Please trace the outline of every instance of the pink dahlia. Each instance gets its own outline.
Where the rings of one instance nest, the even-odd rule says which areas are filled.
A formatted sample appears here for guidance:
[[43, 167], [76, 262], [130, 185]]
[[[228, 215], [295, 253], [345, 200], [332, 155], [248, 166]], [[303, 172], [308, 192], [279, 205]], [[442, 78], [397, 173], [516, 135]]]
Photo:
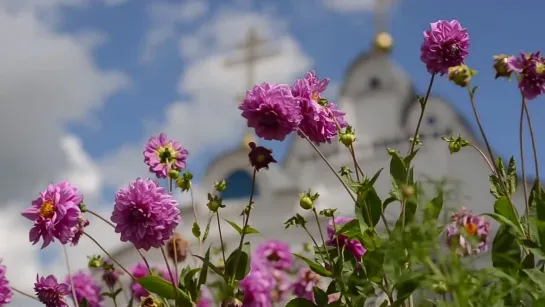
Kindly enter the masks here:
[[[350, 239], [344, 235], [340, 235], [338, 238], [339, 245], [342, 246], [354, 256], [357, 261], [361, 261], [362, 256], [366, 253], [366, 249], [363, 246], [359, 241], [354, 239]], [[328, 222], [327, 230], [329, 239], [326, 245], [333, 246], [337, 246], [337, 238], [335, 234], [333, 219]], [[353, 220], [353, 218], [339, 216], [335, 218], [335, 226], [337, 227], [337, 231], [344, 224], [345, 224]]]
[[447, 243], [451, 248], [455, 248], [458, 253], [463, 256], [474, 255], [488, 250], [488, 245], [487, 241], [490, 227], [489, 222], [482, 217], [474, 215], [463, 207], [460, 211], [453, 214], [451, 220], [451, 224], [447, 226]]
[[[139, 283], [133, 282], [131, 285], [132, 294], [135, 299], [140, 300], [144, 297], [146, 297], [150, 295], [148, 291], [143, 288]], [[149, 275], [149, 272], [146, 265], [143, 263], [137, 263], [131, 270], [131, 274], [136, 278], [142, 278]], [[151, 267], [152, 275], [161, 277], [166, 280], [171, 281], [170, 277], [166, 268], [162, 267]]]
[[0, 307], [2, 307], [6, 305], [11, 302], [12, 294], [13, 294], [10, 286], [6, 276], [6, 266], [1, 264], [2, 260], [1, 258], [0, 261]]
[[247, 121], [247, 126], [255, 129], [256, 135], [267, 140], [284, 140], [286, 136], [295, 130], [298, 126], [302, 118], [300, 108], [296, 100], [291, 93], [289, 86], [284, 84], [277, 84], [261, 83], [263, 84], [254, 86], [252, 90], [248, 91], [244, 100], [238, 107], [242, 111], [242, 115]]
[[[85, 299], [88, 307], [101, 307], [103, 298], [101, 295], [101, 289], [99, 285], [95, 282], [91, 274], [82, 271], [73, 275], [72, 278], [74, 284], [74, 288], [78, 304], [82, 304]], [[70, 279], [68, 275], [65, 282], [65, 283], [70, 285]], [[70, 290], [70, 295], [73, 301], [74, 299], [71, 295], [73, 290]]]
[[276, 282], [273, 276], [266, 270], [256, 268], [252, 268], [247, 276], [240, 282], [240, 286], [244, 293], [243, 304], [244, 307], [271, 307], [272, 303], [271, 294], [275, 286]]
[[282, 241], [274, 240], [269, 241], [265, 242], [258, 245], [252, 257], [252, 267], [259, 267], [272, 268], [280, 270], [287, 270], [291, 268], [293, 264], [293, 256], [291, 253], [289, 245]]
[[309, 268], [302, 268], [299, 272], [297, 280], [292, 284], [293, 290], [293, 294], [297, 297], [303, 298], [308, 300], [314, 302], [314, 295], [313, 288], [317, 285], [321, 278]]
[[153, 180], [139, 178], [134, 181], [126, 188], [122, 188], [116, 193], [114, 209], [110, 220], [115, 224], [115, 232], [121, 234], [121, 241], [133, 243], [136, 248], [147, 250], [151, 248], [160, 248], [173, 234], [180, 221], [180, 212], [177, 206], [178, 204], [176, 200]]
[[424, 32], [424, 40], [421, 46], [421, 54], [420, 59], [426, 66], [429, 73], [433, 74], [438, 73], [442, 75], [448, 72], [448, 68], [463, 64], [465, 59], [469, 54], [469, 48], [470, 44], [469, 35], [467, 29], [463, 28], [457, 20], [447, 21], [441, 20], [431, 24], [431, 29]]
[[270, 272], [273, 277], [275, 281], [274, 287], [271, 292], [271, 300], [276, 303], [279, 303], [284, 301], [291, 287], [291, 283], [289, 282], [288, 277], [285, 271], [280, 270], [276, 269], [271, 269]]
[[103, 267], [104, 271], [103, 272], [102, 279], [108, 287], [113, 288], [119, 280], [120, 275], [123, 275], [123, 271], [121, 271], [115, 268], [113, 264], [109, 261], [105, 261]]
[[298, 101], [300, 105], [303, 118], [298, 128], [314, 142], [319, 143], [329, 143], [337, 136], [339, 128], [347, 127], [347, 123], [344, 119], [345, 113], [337, 109], [336, 104], [328, 102], [326, 106], [319, 103], [322, 98], [321, 94], [325, 91], [329, 83], [329, 79], [320, 80], [317, 76], [314, 71], [308, 71], [304, 78], [296, 80], [291, 89], [293, 95]]
[[144, 152], [144, 161], [149, 167], [149, 171], [155, 173], [158, 178], [166, 178], [170, 169], [180, 170], [186, 168], [186, 160], [188, 156], [188, 151], [182, 147], [180, 143], [172, 140], [168, 140], [165, 133], [161, 133], [158, 137], [151, 137], [146, 145]]
[[56, 278], [52, 275], [45, 277], [39, 277], [37, 274], [37, 280], [34, 285], [34, 289], [36, 293], [37, 299], [41, 302], [47, 307], [69, 307], [69, 306], [65, 299], [65, 296], [70, 294], [70, 289], [68, 284], [64, 283], [58, 283]]
[[72, 243], [76, 244], [79, 237], [77, 234], [80, 228], [79, 221], [81, 214], [79, 206], [82, 202], [83, 198], [78, 189], [78, 188], [66, 181], [55, 184], [49, 184], [48, 189], [40, 193], [40, 197], [33, 201], [30, 208], [23, 211], [22, 215], [35, 223], [29, 233], [29, 240], [35, 244], [43, 237], [43, 241], [42, 249], [57, 239], [63, 244]]
[[203, 288], [200, 293], [200, 296], [196, 303], [196, 307], [211, 307], [214, 305], [214, 301], [210, 292], [207, 288]]
[[528, 55], [523, 54], [519, 57], [510, 57], [507, 62], [508, 67], [512, 70], [520, 74], [519, 84], [519, 88], [526, 99], [531, 100], [544, 93], [545, 93], [545, 58], [540, 56], [540, 52], [536, 52]]

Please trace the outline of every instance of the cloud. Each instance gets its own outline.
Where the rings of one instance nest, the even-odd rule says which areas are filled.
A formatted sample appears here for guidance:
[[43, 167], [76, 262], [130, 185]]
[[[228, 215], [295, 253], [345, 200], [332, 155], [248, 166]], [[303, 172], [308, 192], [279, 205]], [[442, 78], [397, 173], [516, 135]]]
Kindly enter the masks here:
[[[180, 53], [186, 63], [185, 69], [179, 77], [178, 90], [181, 96], [189, 98], [175, 101], [166, 108], [164, 118], [159, 126], [147, 132], [151, 136], [165, 131], [169, 137], [180, 141], [190, 152], [190, 166], [201, 170], [219, 153], [240, 140], [245, 123], [240, 117], [236, 99], [247, 90], [245, 67], [241, 66], [229, 67], [225, 65], [227, 59], [236, 59], [242, 55], [241, 51], [234, 50], [235, 44], [243, 39], [250, 27], [256, 29], [261, 36], [271, 39], [270, 44], [261, 49], [268, 51], [278, 49], [278, 53], [258, 63], [256, 67], [256, 78], [254, 82], [291, 82], [304, 74], [311, 64], [311, 59], [306, 56], [297, 42], [286, 30], [286, 23], [276, 16], [264, 13], [233, 10], [221, 10], [194, 33], [185, 35], [180, 38]], [[147, 137], [137, 144], [122, 147], [117, 151], [107, 156], [102, 163], [105, 180], [110, 184], [119, 186], [138, 176], [147, 176], [147, 170], [142, 162], [142, 151]], [[187, 51], [186, 41], [192, 41], [191, 51]]]
[[177, 27], [180, 23], [185, 24], [197, 21], [206, 15], [210, 8], [209, 2], [202, 0], [186, 0], [180, 3], [154, 2], [149, 6], [148, 12], [151, 24], [150, 28], [145, 35], [142, 50], [141, 59], [143, 63], [149, 63], [153, 61], [157, 51], [162, 45], [175, 36]]
[[373, 10], [376, 1], [392, 1], [390, 0], [323, 0], [323, 3], [326, 8], [342, 13], [348, 13], [365, 11], [369, 11]]

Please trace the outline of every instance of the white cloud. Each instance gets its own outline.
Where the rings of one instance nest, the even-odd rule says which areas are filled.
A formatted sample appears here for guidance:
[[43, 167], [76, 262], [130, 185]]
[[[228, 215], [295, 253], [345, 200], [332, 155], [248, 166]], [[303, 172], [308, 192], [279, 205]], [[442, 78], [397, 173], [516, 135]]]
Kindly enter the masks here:
[[[227, 59], [236, 58], [242, 55], [240, 51], [233, 50], [236, 43], [243, 39], [248, 30], [253, 27], [263, 36], [272, 40], [269, 46], [263, 46], [265, 51], [275, 48], [279, 53], [257, 64], [255, 82], [291, 82], [304, 74], [311, 64], [311, 60], [305, 55], [293, 37], [287, 34], [285, 22], [276, 16], [253, 12], [246, 12], [230, 10], [223, 10], [202, 26], [196, 33], [181, 37], [182, 41], [193, 41], [190, 53], [182, 43], [180, 53], [186, 60], [186, 68], [180, 77], [178, 87], [180, 94], [187, 95], [189, 100], [175, 101], [165, 109], [165, 118], [162, 124], [152, 131], [148, 131], [149, 135], [154, 135], [161, 131], [166, 132], [169, 137], [178, 140], [189, 150], [192, 164], [197, 162], [204, 167], [209, 161], [205, 160], [238, 141], [241, 136], [245, 124], [237, 107], [236, 97], [244, 93], [247, 88], [245, 70], [243, 66], [229, 67], [225, 65]], [[142, 152], [146, 139], [133, 146], [125, 146], [109, 156], [102, 163], [105, 180], [117, 186], [125, 183], [137, 176], [146, 176], [146, 169], [142, 162]]]
[[185, 24], [197, 21], [206, 15], [210, 8], [209, 3], [205, 0], [186, 0], [180, 3], [156, 2], [152, 3], [149, 8], [149, 16], [152, 25], [145, 35], [142, 50], [141, 58], [144, 63], [148, 63], [154, 60], [157, 50], [170, 39], [176, 36], [176, 29], [179, 23]]
[[392, 1], [390, 0], [323, 0], [323, 3], [326, 8], [339, 12], [346, 13], [366, 11], [370, 11], [373, 10], [376, 1]]

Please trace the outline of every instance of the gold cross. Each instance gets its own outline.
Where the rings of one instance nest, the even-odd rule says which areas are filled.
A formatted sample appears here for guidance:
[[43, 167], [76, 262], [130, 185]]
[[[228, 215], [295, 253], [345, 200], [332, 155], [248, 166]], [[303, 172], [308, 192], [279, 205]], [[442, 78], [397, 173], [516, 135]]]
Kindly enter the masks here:
[[392, 48], [393, 44], [393, 40], [391, 36], [388, 31], [389, 17], [390, 10], [395, 0], [375, 0], [374, 13], [373, 15], [374, 19], [374, 25], [375, 39], [374, 43], [377, 50], [384, 52], [389, 52]]

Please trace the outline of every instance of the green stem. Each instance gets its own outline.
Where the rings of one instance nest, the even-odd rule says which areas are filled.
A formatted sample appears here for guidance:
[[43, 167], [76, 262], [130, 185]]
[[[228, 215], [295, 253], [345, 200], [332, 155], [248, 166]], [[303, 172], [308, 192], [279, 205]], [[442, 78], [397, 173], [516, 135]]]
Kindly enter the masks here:
[[89, 233], [84, 232], [83, 234], [93, 241], [109, 258], [110, 259], [122, 269], [133, 281], [137, 283], [138, 282], [136, 278], [124, 267], [114, 258], [111, 255], [111, 254], [106, 251], [93, 237], [88, 234]]
[[527, 120], [528, 121], [528, 125], [531, 138], [531, 142], [533, 150], [534, 158], [534, 164], [536, 175], [537, 180], [539, 181], [540, 179], [539, 166], [536, 142], [535, 139], [533, 127], [526, 101], [527, 100], [523, 99], [522, 102], [523, 107], [525, 111]]
[[166, 254], [164, 250], [164, 247], [161, 246], [161, 252], [167, 268], [167, 270], [169, 274], [173, 288], [176, 305], [177, 305], [178, 299], [178, 293], [177, 288], [176, 281], [174, 278], [174, 276], [170, 267], [169, 262], [167, 258]]
[[[246, 229], [248, 225], [250, 216], [251, 210], [253, 206], [253, 200], [255, 189], [256, 175], [257, 169], [254, 168], [252, 178], [251, 192], [250, 193], [249, 203], [246, 211], [247, 211], [246, 216], [242, 230], [241, 238], [239, 243], [238, 250], [235, 260], [234, 270], [233, 272], [237, 271], [240, 260], [240, 256], [244, 242], [244, 238], [246, 233]], [[231, 279], [231, 285], [233, 285], [235, 280], [235, 273], [233, 273], [233, 275]], [[243, 215], [243, 219], [244, 221], [244, 217]]]
[[[524, 153], [523, 129], [524, 123], [524, 111], [525, 99], [523, 95], [522, 101], [520, 117], [519, 124], [519, 147], [521, 158], [521, 166], [522, 178], [524, 198], [525, 208], [525, 215], [529, 218], [529, 203], [526, 178], [526, 171]], [[530, 234], [530, 221], [527, 217], [527, 230]]]
[[[317, 242], [312, 235], [308, 230], [306, 227], [307, 226], [302, 226], [302, 227], [309, 236], [313, 242], [317, 250], [318, 249], [319, 251], [319, 246]], [[326, 262], [324, 258], [322, 253], [319, 253], [323, 263], [326, 264]]]
[[79, 303], [77, 299], [75, 287], [74, 288], [74, 283], [71, 268], [69, 263], [69, 259], [67, 249], [65, 245], [63, 245], [63, 251], [66, 265], [68, 273], [70, 285], [74, 303], [76, 307], [79, 307]]
[[220, 219], [219, 215], [219, 211], [216, 213], [218, 228], [219, 235], [221, 247], [222, 254], [224, 265], [228, 264], [226, 263], [225, 248], [222, 234], [221, 227]]
[[327, 258], [329, 259], [330, 265], [334, 266], [333, 265], [333, 260], [330, 255], [326, 245], [325, 240], [323, 235], [322, 230], [320, 223], [319, 217], [315, 207], [313, 207], [312, 211], [313, 211], [317, 224], [320, 235], [323, 245], [324, 249], [326, 250]]

